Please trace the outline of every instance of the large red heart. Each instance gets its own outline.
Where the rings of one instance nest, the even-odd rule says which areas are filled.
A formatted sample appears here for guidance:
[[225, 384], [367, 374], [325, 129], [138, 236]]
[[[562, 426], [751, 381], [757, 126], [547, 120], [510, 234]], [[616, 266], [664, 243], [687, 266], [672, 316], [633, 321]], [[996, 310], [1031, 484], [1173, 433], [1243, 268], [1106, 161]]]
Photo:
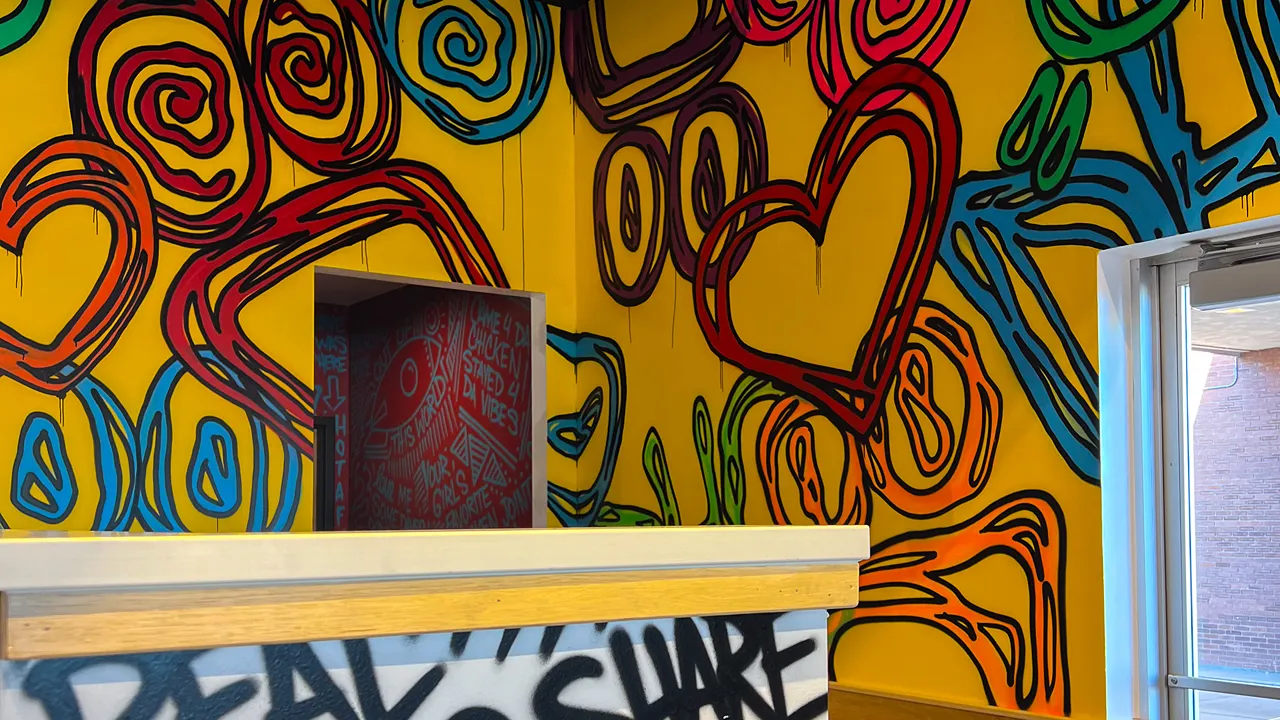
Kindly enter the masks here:
[[[103, 215], [112, 238], [107, 262], [92, 292], [50, 343], [36, 343], [0, 321], [0, 372], [42, 392], [62, 395], [101, 360], [109, 351], [140, 305], [154, 277], [158, 241], [147, 186], [138, 166], [123, 152], [94, 140], [59, 137], [35, 149], [22, 160], [0, 189], [0, 246], [20, 257], [29, 230], [44, 217], [63, 206], [88, 205]], [[68, 160], [82, 164], [86, 169], [53, 171]]]
[[[928, 68], [911, 61], [895, 61], [871, 71], [844, 97], [829, 120], [815, 148], [805, 184], [777, 179], [742, 196], [720, 214], [700, 248], [693, 286], [696, 316], [709, 345], [721, 358], [759, 377], [772, 379], [804, 395], [849, 431], [865, 436], [878, 415], [936, 257], [957, 176], [959, 160], [959, 121], [947, 87]], [[819, 246], [824, 242], [832, 205], [857, 159], [874, 141], [889, 136], [898, 137], [906, 146], [913, 184], [904, 231], [874, 317], [850, 370], [841, 370], [758, 350], [745, 344], [734, 329], [730, 303], [731, 272], [708, 276], [714, 257], [736, 257], [759, 231], [780, 223], [797, 223], [807, 230]], [[915, 115], [896, 107], [871, 115], [866, 109], [887, 93], [916, 97], [922, 102], [930, 129]], [[715, 308], [709, 307], [708, 290], [714, 293]]]

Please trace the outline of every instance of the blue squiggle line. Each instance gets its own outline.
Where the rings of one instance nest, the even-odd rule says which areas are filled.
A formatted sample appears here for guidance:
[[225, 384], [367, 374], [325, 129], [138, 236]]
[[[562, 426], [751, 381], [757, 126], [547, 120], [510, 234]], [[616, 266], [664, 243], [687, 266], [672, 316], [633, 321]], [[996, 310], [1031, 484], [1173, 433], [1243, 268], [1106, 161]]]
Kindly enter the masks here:
[[[37, 412], [28, 416], [19, 436], [19, 450], [11, 486], [11, 499], [15, 507], [25, 514], [49, 524], [61, 523], [68, 517], [74, 508], [78, 492], [67, 455], [62, 430], [56, 421], [46, 413]], [[52, 466], [46, 462], [46, 454]]]
[[[1101, 479], [1098, 455], [1097, 374], [1087, 353], [1072, 333], [1065, 317], [1031, 255], [1031, 248], [1051, 246], [1085, 246], [1099, 250], [1124, 244], [1128, 239], [1104, 227], [1084, 222], [1067, 224], [1053, 220], [1052, 213], [1059, 208], [1086, 205], [1107, 210], [1125, 223], [1129, 237], [1146, 239], [1176, 234], [1180, 228], [1149, 172], [1134, 159], [1119, 154], [1082, 153], [1062, 190], [1050, 198], [1035, 195], [1032, 174], [970, 173], [957, 189], [939, 258], [964, 295], [990, 323], [1036, 413], [1069, 465], [1081, 477], [1095, 484]], [[1015, 290], [1014, 275], [1030, 289], [1057, 339], [1066, 352], [1066, 368], [1059, 361], [1033, 328]]]
[[[1208, 228], [1210, 211], [1280, 179], [1280, 155], [1275, 140], [1280, 131], [1280, 99], [1268, 69], [1268, 60], [1277, 58], [1275, 31], [1280, 27], [1280, 17], [1275, 0], [1257, 2], [1264, 46], [1260, 47], [1244, 21], [1246, 16], [1242, 0], [1223, 2], [1224, 13], [1255, 111], [1255, 117], [1231, 135], [1205, 148], [1199, 125], [1187, 120], [1186, 100], [1181, 87], [1172, 28], [1165, 30], [1153, 38], [1150, 49], [1145, 46], [1119, 55], [1114, 61], [1119, 81], [1128, 98], [1163, 186], [1174, 195], [1179, 227], [1186, 232]], [[1120, 17], [1119, 0], [1105, 0], [1101, 11], [1106, 20]], [[1251, 168], [1254, 159], [1264, 158], [1269, 150], [1272, 159]]]
[[[233, 515], [240, 505], [240, 480], [236, 439], [231, 429], [220, 418], [206, 417], [198, 424], [196, 444], [187, 471], [188, 494], [197, 510], [210, 517], [224, 519]], [[210, 488], [205, 490], [204, 480], [207, 476]]]
[[[144, 461], [151, 459], [153, 466], [149, 483], [142, 479], [145, 470], [139, 469], [139, 484], [144, 490], [138, 494], [137, 508], [140, 522], [144, 529], [151, 531], [181, 532], [187, 529], [178, 514], [171, 491], [173, 486], [170, 475], [172, 448], [172, 434], [169, 407], [177, 382], [188, 372], [175, 357], [163, 366], [148, 392], [139, 426], [140, 456]], [[276, 512], [270, 523], [265, 520], [270, 503], [269, 492], [269, 448], [266, 424], [255, 415], [249, 414], [253, 443], [254, 471], [247, 529], [252, 532], [288, 530], [296, 516], [301, 492], [301, 461], [298, 449], [286, 443], [286, 455]], [[215, 365], [238, 385], [242, 381], [210, 351], [202, 350], [200, 354], [202, 359]], [[197, 446], [195, 456], [210, 456], [213, 449]], [[205, 443], [210, 437], [202, 434], [200, 441]], [[269, 405], [268, 409], [278, 413], [278, 408]], [[148, 486], [152, 497], [148, 500]]]
[[[172, 484], [170, 476], [172, 447], [172, 430], [167, 409], [177, 381], [186, 371], [181, 363], [172, 359], [163, 366], [148, 391], [138, 425], [139, 453], [142, 467], [149, 461], [153, 464], [150, 485], [155, 504], [148, 500], [147, 483], [142, 477], [144, 470], [139, 466], [139, 480], [142, 490], [139, 494], [137, 508], [140, 522], [144, 530], [156, 532], [183, 532], [188, 531], [178, 515], [171, 492]], [[219, 362], [209, 353], [214, 362]]]
[[289, 530], [292, 526], [298, 512], [301, 489], [301, 476], [302, 464], [301, 455], [298, 449], [292, 445], [287, 445], [285, 453], [285, 462], [282, 476], [284, 480], [281, 485], [280, 499], [276, 504], [276, 510], [266, 530], [270, 532], [283, 532]]
[[[130, 415], [113, 393], [88, 375], [73, 386], [73, 391], [87, 412], [94, 442], [99, 501], [93, 524], [95, 531], [124, 532], [133, 524], [138, 491], [136, 476], [138, 464], [138, 445], [135, 426]], [[75, 368], [68, 366], [63, 372], [73, 373]]]
[[[519, 46], [516, 24], [511, 14], [494, 0], [471, 0], [476, 7], [499, 25], [498, 35], [492, 46], [474, 17], [455, 7], [434, 8], [418, 30], [419, 70], [427, 82], [439, 84], [443, 88], [463, 91], [482, 103], [504, 103], [515, 92], [510, 107], [479, 119], [470, 119], [441, 95], [425, 87], [408, 73], [399, 45], [400, 30], [406, 0], [376, 0], [371, 8], [379, 46], [408, 96], [439, 126], [453, 136], [473, 144], [497, 141], [520, 132], [540, 109], [549, 88], [554, 59], [554, 33], [548, 8], [538, 0], [519, 0], [524, 28], [523, 43], [527, 55], [517, 87], [512, 75]], [[480, 78], [471, 71], [479, 67], [491, 50], [496, 70], [490, 79]], [[441, 0], [411, 0], [417, 9], [439, 5]]]
[[[1227, 0], [1223, 10], [1255, 112], [1254, 118], [1229, 136], [1206, 147], [1198, 124], [1188, 121], [1172, 27], [1164, 29], [1148, 44], [1110, 59], [1139, 126], [1154, 167], [1154, 175], [1137, 160], [1122, 154], [1085, 153], [1078, 162], [1066, 189], [1051, 198], [1026, 198], [1029, 185], [1027, 175], [972, 174], [958, 188], [941, 257], [946, 269], [995, 330], [1037, 414], [1071, 467], [1086, 480], [1099, 483], [1097, 396], [1096, 372], [1062, 315], [1027, 249], [1035, 246], [1076, 245], [1105, 248], [1128, 241], [1091, 222], [1052, 225], [1031, 222], [1035, 215], [1072, 202], [1105, 208], [1126, 223], [1131, 238], [1139, 241], [1208, 228], [1210, 212], [1280, 179], [1280, 93], [1268, 69], [1279, 57], [1275, 35], [1280, 26], [1280, 3], [1270, 0], [1259, 2], [1257, 36], [1247, 27], [1244, 1]], [[1013, 291], [1013, 273], [1026, 283], [1067, 354], [1068, 367], [1062, 368], [1042, 340], [1031, 329]], [[1123, 15], [1119, 0], [1104, 0], [1101, 10], [1104, 21], [1118, 21]], [[958, 246], [957, 228], [973, 243], [968, 259]]]
[[557, 453], [572, 460], [578, 460], [584, 452], [595, 432], [603, 407], [603, 391], [597, 386], [591, 392], [583, 405], [578, 411], [550, 418], [548, 422], [548, 442]]
[[248, 529], [252, 532], [263, 531], [266, 526], [266, 513], [269, 502], [268, 493], [269, 458], [266, 425], [258, 421], [250, 423], [253, 440], [254, 473], [249, 514], [247, 524]]
[[583, 491], [576, 491], [548, 482], [549, 505], [559, 521], [567, 527], [585, 527], [593, 524], [609, 491], [618, 460], [622, 443], [626, 405], [625, 365], [621, 349], [616, 342], [608, 338], [587, 333], [577, 334], [547, 326], [547, 345], [576, 366], [585, 362], [598, 364], [605, 371], [609, 402], [608, 422], [600, 467], [591, 486]]

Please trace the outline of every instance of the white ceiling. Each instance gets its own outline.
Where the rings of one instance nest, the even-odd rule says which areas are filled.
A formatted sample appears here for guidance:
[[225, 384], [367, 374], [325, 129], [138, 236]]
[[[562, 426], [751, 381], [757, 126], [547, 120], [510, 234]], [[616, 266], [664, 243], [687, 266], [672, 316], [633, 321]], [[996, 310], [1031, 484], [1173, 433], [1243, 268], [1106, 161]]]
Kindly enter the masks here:
[[1280, 301], [1238, 308], [1234, 311], [1203, 311], [1191, 309], [1189, 319], [1191, 344], [1195, 347], [1243, 352], [1280, 347]]

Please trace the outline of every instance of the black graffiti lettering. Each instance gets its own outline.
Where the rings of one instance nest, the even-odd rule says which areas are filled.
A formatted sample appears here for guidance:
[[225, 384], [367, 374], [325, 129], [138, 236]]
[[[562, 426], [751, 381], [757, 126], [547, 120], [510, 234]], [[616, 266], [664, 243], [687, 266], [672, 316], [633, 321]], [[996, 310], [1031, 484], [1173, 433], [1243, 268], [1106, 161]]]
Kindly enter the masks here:
[[[656, 625], [645, 626], [641, 638], [658, 681], [659, 698], [650, 702], [643, 682], [631, 637], [624, 628], [615, 629], [610, 635], [610, 649], [634, 720], [697, 720], [703, 707], [709, 706], [722, 718], [741, 715], [728, 691], [733, 687], [724, 683], [712, 660], [697, 626], [691, 619], [676, 620], [676, 646], [679, 669], [679, 678], [671, 657], [667, 638]], [[750, 666], [752, 660], [748, 659], [742, 669]]]
[[[721, 659], [717, 672], [724, 687], [726, 696], [737, 700], [732, 712], [725, 716], [737, 720], [742, 717], [742, 704], [762, 720], [811, 720], [827, 711], [827, 698], [825, 694], [806, 704], [792, 714], [788, 714], [783, 673], [785, 669], [814, 653], [819, 647], [811, 637], [781, 651], [777, 649], [774, 624], [779, 615], [754, 615], [708, 620], [714, 649], [717, 657]], [[744, 674], [759, 659], [768, 684], [770, 698], [766, 700]], [[728, 630], [731, 625], [739, 632], [742, 642], [736, 652], [731, 650]]]
[[675, 640], [680, 676], [683, 716], [689, 720], [698, 720], [701, 708], [711, 706], [719, 718], [729, 717], [729, 699], [725, 694], [704, 640], [695, 622], [687, 617], [675, 620]]
[[471, 632], [456, 632], [451, 634], [450, 643], [450, 650], [451, 654], [455, 659], [460, 657], [465, 651], [470, 639]]
[[613, 663], [618, 673], [633, 720], [646, 720], [653, 717], [654, 708], [650, 705], [635, 653], [634, 643], [626, 629], [619, 627], [610, 633], [609, 642]]
[[520, 629], [506, 629], [503, 632], [496, 655], [496, 662], [501, 665], [505, 662], [515, 642], [519, 635]]
[[27, 697], [40, 703], [49, 720], [83, 720], [82, 710], [72, 686], [71, 677], [80, 671], [96, 667], [121, 666], [132, 669], [138, 673], [141, 686], [120, 718], [150, 718], [158, 716], [166, 703], [171, 700], [180, 718], [192, 720], [215, 720], [241, 707], [258, 693], [258, 682], [247, 678], [236, 681], [205, 697], [189, 664], [207, 651], [132, 655], [103, 658], [83, 658], [37, 661], [24, 679], [22, 688]]
[[555, 664], [543, 677], [536, 686], [532, 704], [533, 716], [538, 720], [629, 720], [624, 716], [602, 711], [565, 705], [560, 700], [560, 694], [573, 683], [582, 680], [592, 680], [601, 678], [604, 673], [604, 665], [598, 660], [588, 656], [577, 655], [566, 658]]
[[465, 708], [451, 716], [449, 720], [510, 720], [503, 714], [490, 708], [482, 707]]
[[[775, 615], [706, 618], [709, 637], [704, 636], [698, 621], [686, 618], [673, 620], [674, 633], [667, 634], [658, 624], [644, 625], [637, 639], [622, 625], [607, 633], [609, 656], [619, 681], [614, 686], [604, 662], [590, 654], [556, 655], [563, 627], [543, 627], [538, 649], [545, 671], [537, 682], [529, 705], [536, 720], [697, 720], [707, 708], [722, 720], [742, 720], [747, 715], [764, 720], [813, 720], [828, 711], [825, 693], [794, 709], [789, 707], [784, 673], [791, 667], [820, 651], [821, 642], [810, 637], [779, 648]], [[83, 707], [76, 693], [78, 673], [91, 668], [117, 666], [136, 672], [140, 682], [121, 718], [150, 718], [174, 711], [184, 720], [213, 720], [231, 714], [259, 695], [262, 683], [255, 677], [239, 678], [206, 697], [191, 665], [203, 652], [176, 652], [113, 657], [40, 661], [20, 668], [24, 695], [41, 705], [49, 720], [81, 720], [96, 707]], [[445, 661], [432, 666], [388, 709], [368, 640], [347, 640], [343, 646], [355, 689], [354, 697], [347, 697], [321, 662], [311, 643], [260, 647], [265, 667], [269, 720], [308, 720], [325, 717], [341, 720], [412, 720], [441, 689], [449, 668]], [[579, 688], [606, 685], [612, 694], [621, 689], [627, 710], [586, 708], [561, 699], [576, 682]], [[501, 711], [477, 705], [454, 713], [449, 720], [508, 720]], [[504, 630], [494, 662], [501, 667], [507, 660], [520, 631]], [[460, 659], [472, 639], [467, 632], [450, 636], [450, 657]], [[742, 638], [735, 648], [731, 642], [732, 633]], [[763, 674], [763, 687], [751, 682]], [[641, 671], [642, 656], [649, 666]]]
[[773, 625], [775, 618], [771, 617], [756, 616], [743, 618], [737, 622], [740, 631], [745, 635], [749, 632], [760, 639], [761, 664], [766, 676], [775, 717], [785, 718], [785, 691], [781, 673], [785, 666], [779, 660]]
[[[780, 714], [777, 708], [776, 698], [767, 699], [761, 695], [744, 673], [759, 659], [762, 663], [766, 639], [760, 630], [765, 629], [771, 642], [773, 635], [772, 618], [768, 618], [764, 627], [747, 617], [710, 621], [713, 645], [717, 656], [728, 660], [721, 660], [718, 673], [727, 695], [735, 700], [733, 712], [729, 715], [736, 719], [741, 718], [743, 705], [762, 720], [779, 720], [786, 717]], [[730, 625], [737, 630], [743, 640], [736, 651], [730, 650], [729, 631]], [[769, 686], [773, 687], [773, 679], [766, 668], [765, 673]]]
[[663, 720], [667, 718], [674, 720], [685, 720], [683, 715], [679, 713], [680, 690], [676, 677], [674, 666], [668, 648], [666, 636], [654, 625], [647, 625], [642, 632], [643, 642], [652, 665], [657, 675], [660, 689], [660, 699], [650, 707], [652, 720]]
[[617, 668], [632, 716], [636, 720], [681, 720], [684, 716], [680, 703], [681, 697], [680, 686], [676, 679], [676, 670], [671, 661], [671, 654], [667, 650], [667, 637], [654, 625], [646, 625], [641, 635], [650, 663], [658, 677], [658, 700], [649, 703], [649, 695], [644, 686], [644, 678], [640, 674], [640, 664], [636, 661], [635, 644], [625, 628], [618, 628], [609, 634], [609, 649], [613, 657], [613, 665]]
[[787, 699], [782, 673], [786, 669], [817, 651], [817, 643], [810, 637], [786, 648], [779, 650], [776, 644], [776, 636], [770, 627], [768, 632], [761, 635], [763, 647], [762, 664], [766, 675], [769, 679], [770, 689], [778, 716], [790, 720], [806, 720], [826, 712], [826, 696], [821, 697], [821, 708], [812, 702], [801, 708], [794, 714], [787, 714]]
[[718, 662], [717, 673], [721, 686], [728, 697], [734, 700], [727, 715], [729, 720], [743, 720], [742, 707], [744, 703], [758, 716], [762, 717], [769, 709], [765, 701], [746, 678], [745, 673], [754, 662], [759, 653], [758, 640], [743, 633], [741, 643], [736, 651], [731, 649], [728, 630], [729, 626], [725, 619], [708, 619], [714, 652]]
[[442, 665], [435, 665], [411, 687], [394, 707], [386, 709], [367, 640], [352, 640], [343, 642], [355, 684], [361, 712], [365, 720], [409, 720], [423, 705], [445, 677], [446, 668]]
[[[330, 715], [336, 720], [359, 720], [357, 715], [322, 664], [309, 644], [301, 643], [275, 646], [262, 646], [262, 653], [267, 672], [271, 707], [265, 720], [310, 720]], [[302, 701], [297, 700], [295, 676], [303, 682], [313, 695]]]
[[563, 626], [548, 626], [544, 631], [540, 642], [539, 651], [539, 656], [544, 662], [550, 659], [554, 652], [561, 636], [563, 632]]
[[827, 713], [827, 694], [821, 695], [792, 713], [787, 713], [787, 700], [783, 674], [786, 669], [818, 651], [818, 643], [812, 638], [804, 639], [789, 647], [779, 650], [776, 643], [777, 639], [773, 626], [777, 617], [749, 616], [746, 622], [757, 624], [756, 632], [760, 638], [762, 649], [762, 666], [769, 681], [770, 690], [779, 720], [810, 720]]

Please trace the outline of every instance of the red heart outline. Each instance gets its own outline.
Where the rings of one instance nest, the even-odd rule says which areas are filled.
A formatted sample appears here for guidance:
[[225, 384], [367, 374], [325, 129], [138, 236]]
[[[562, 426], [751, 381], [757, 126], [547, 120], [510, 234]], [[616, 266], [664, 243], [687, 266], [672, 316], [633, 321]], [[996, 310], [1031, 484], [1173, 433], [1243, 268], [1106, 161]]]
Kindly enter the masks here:
[[[59, 208], [75, 205], [90, 206], [103, 215], [112, 237], [107, 259], [93, 289], [73, 315], [64, 324], [51, 343], [37, 343], [0, 321], [0, 372], [40, 392], [63, 395], [109, 352], [143, 301], [156, 270], [158, 244], [148, 187], [138, 165], [125, 153], [92, 139], [64, 137], [50, 140], [30, 152], [17, 165], [0, 190], [0, 246], [20, 257], [30, 229]], [[82, 163], [85, 169], [51, 171], [66, 160]]]
[[[699, 324], [713, 352], [748, 373], [777, 381], [811, 400], [846, 430], [862, 436], [871, 430], [893, 378], [886, 368], [896, 368], [937, 254], [958, 173], [959, 159], [959, 121], [948, 89], [930, 69], [913, 61], [894, 61], [871, 71], [845, 96], [826, 125], [815, 148], [805, 185], [789, 180], [772, 181], [740, 197], [722, 212], [700, 248], [693, 285], [695, 310]], [[730, 304], [730, 272], [708, 278], [714, 256], [736, 257], [742, 245], [773, 224], [795, 222], [805, 228], [820, 247], [824, 242], [832, 205], [857, 159], [873, 142], [887, 136], [899, 137], [907, 148], [913, 184], [904, 231], [874, 317], [849, 372], [760, 351], [745, 344], [734, 330]], [[922, 101], [933, 127], [929, 129], [914, 115], [897, 108], [872, 114], [867, 111], [886, 93], [911, 95]], [[715, 311], [708, 304], [708, 291], [714, 291]], [[870, 118], [854, 131], [855, 122], [862, 117]], [[764, 211], [754, 219], [749, 213]]]

